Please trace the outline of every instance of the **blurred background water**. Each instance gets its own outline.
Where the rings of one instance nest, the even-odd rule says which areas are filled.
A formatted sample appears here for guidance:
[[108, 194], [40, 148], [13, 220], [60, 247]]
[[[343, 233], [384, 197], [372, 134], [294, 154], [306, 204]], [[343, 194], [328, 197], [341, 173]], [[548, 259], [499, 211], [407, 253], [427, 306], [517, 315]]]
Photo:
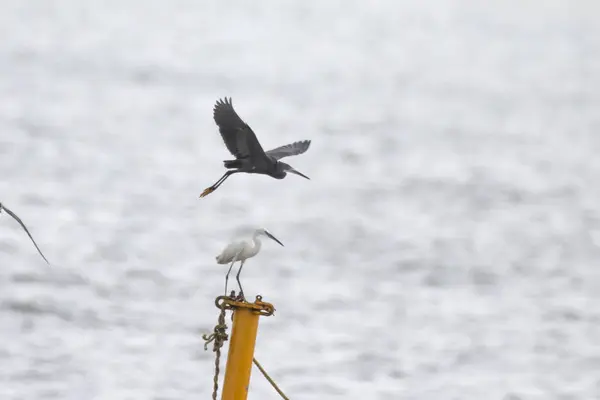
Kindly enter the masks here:
[[[212, 330], [218, 314], [212, 299], [221, 293], [225, 269], [213, 260], [239, 225], [264, 226], [285, 243], [285, 249], [271, 242], [244, 269], [243, 279], [248, 296], [259, 293], [277, 306], [276, 316], [262, 319], [256, 356], [292, 399], [600, 399], [600, 157], [600, 51], [599, 2], [589, 1], [351, 1], [291, 2], [112, 0], [102, 2], [5, 0], [0, 15], [0, 200], [22, 217], [55, 267], [48, 270], [19, 226], [5, 215], [0, 221], [0, 399], [209, 399], [212, 388], [213, 352], [203, 352], [200, 334]], [[223, 173], [222, 160], [229, 158], [211, 116], [215, 100], [230, 95], [239, 114], [254, 129], [266, 149], [300, 139], [313, 139], [310, 151], [288, 162], [312, 178], [311, 182], [292, 175], [281, 181], [261, 176], [235, 176], [202, 201], [197, 195]], [[278, 398], [266, 381], [254, 370], [249, 398]]]

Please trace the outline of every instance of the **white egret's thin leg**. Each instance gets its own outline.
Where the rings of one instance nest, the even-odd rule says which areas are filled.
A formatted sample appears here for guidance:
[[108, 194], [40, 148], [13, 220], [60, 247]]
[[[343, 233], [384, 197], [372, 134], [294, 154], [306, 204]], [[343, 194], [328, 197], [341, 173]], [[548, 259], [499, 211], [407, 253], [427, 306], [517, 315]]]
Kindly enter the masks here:
[[236, 279], [240, 288], [240, 293], [242, 297], [243, 299], [244, 297], [244, 295], [240, 280], [239, 279], [241, 271], [245, 262], [245, 260], [242, 260], [242, 261], [237, 274], [236, 277]]
[[226, 275], [225, 282], [225, 296], [227, 296], [227, 290], [228, 282], [228, 278], [234, 264], [237, 261], [234, 257], [234, 260], [232, 262]]
[[[236, 261], [238, 261], [241, 254], [243, 250], [240, 250], [234, 257], [228, 271], [226, 275], [225, 282], [225, 296], [229, 295], [227, 293], [228, 278], [233, 266]], [[242, 264], [243, 266], [243, 262], [242, 260]]]

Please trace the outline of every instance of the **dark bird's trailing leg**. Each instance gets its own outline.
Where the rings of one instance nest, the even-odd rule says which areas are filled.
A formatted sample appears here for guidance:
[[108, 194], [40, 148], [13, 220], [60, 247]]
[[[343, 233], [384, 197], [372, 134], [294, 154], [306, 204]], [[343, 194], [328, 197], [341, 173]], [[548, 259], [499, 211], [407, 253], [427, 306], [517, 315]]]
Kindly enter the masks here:
[[235, 173], [242, 172], [237, 170], [236, 170], [234, 171], [228, 171], [216, 182], [211, 186], [205, 189], [200, 196], [200, 198], [204, 197], [213, 192], [230, 176]]

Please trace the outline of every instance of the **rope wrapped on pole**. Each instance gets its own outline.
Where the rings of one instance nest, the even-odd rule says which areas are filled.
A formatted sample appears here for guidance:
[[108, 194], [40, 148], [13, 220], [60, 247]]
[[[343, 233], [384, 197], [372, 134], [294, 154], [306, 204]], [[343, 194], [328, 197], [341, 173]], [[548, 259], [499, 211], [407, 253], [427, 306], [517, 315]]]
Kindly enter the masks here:
[[221, 311], [219, 316], [217, 325], [214, 328], [213, 332], [209, 335], [204, 334], [202, 337], [205, 341], [204, 349], [208, 351], [208, 345], [213, 341], [213, 352], [215, 352], [215, 374], [213, 380], [213, 390], [212, 399], [217, 400], [218, 390], [218, 381], [220, 370], [220, 350], [224, 343], [224, 342], [228, 340], [228, 336], [226, 332], [227, 326], [225, 323], [225, 317], [226, 311], [223, 303], [221, 303]]

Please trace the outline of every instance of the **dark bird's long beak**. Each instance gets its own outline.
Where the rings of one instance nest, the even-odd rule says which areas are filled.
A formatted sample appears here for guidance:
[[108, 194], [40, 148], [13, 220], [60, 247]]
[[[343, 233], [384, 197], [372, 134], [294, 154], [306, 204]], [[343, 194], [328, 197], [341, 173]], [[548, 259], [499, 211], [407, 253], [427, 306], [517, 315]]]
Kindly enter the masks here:
[[270, 233], [267, 231], [265, 231], [265, 234], [270, 238], [275, 241], [283, 247], [285, 246], [276, 238]]
[[294, 169], [290, 169], [287, 171], [298, 175], [305, 178], [306, 179], [310, 180], [310, 178], [298, 171]]
[[0, 214], [3, 210], [4, 211], [9, 215], [17, 222], [19, 223], [29, 237], [32, 242], [40, 255], [48, 265], [50, 265], [49, 261], [46, 258], [40, 249], [27, 228], [20, 218], [9, 209], [4, 206], [5, 205], [0, 204]]

